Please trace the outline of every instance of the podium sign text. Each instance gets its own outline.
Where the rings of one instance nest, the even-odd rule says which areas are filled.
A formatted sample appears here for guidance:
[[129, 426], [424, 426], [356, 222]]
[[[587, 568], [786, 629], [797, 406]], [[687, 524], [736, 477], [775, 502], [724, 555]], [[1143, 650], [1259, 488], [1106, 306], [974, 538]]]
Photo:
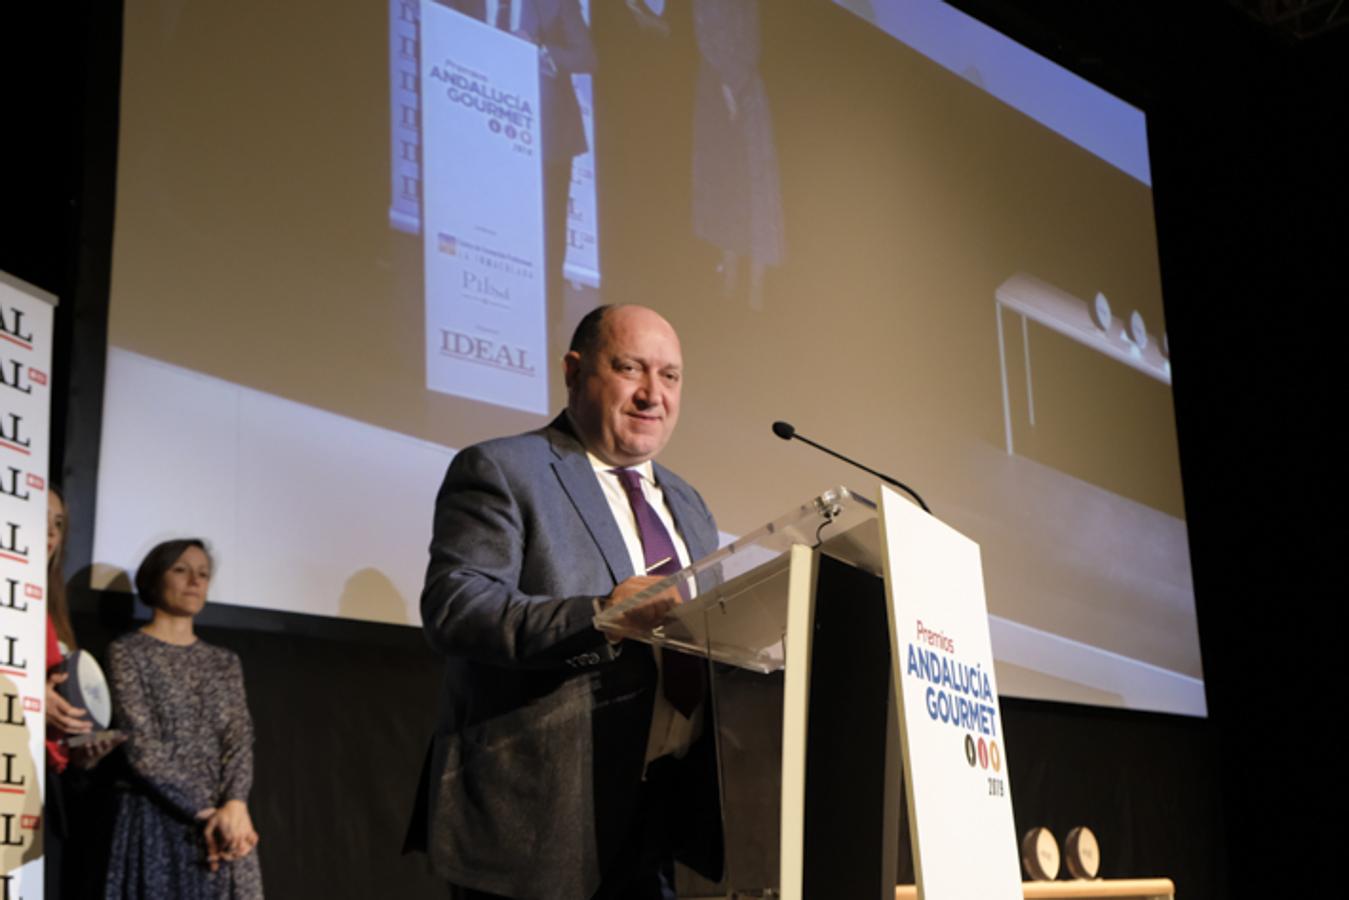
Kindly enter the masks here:
[[882, 488], [882, 524], [891, 632], [918, 896], [927, 900], [1020, 900], [1022, 892], [1004, 739], [987, 620], [979, 546], [887, 488]]

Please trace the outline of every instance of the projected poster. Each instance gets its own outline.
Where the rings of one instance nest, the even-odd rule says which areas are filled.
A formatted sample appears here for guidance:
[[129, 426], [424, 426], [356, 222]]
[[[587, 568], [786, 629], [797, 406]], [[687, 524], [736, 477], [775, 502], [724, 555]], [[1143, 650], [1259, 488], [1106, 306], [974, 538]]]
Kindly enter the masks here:
[[421, 8], [421, 79], [423, 159], [446, 162], [426, 165], [422, 181], [423, 238], [426, 305], [426, 380], [430, 389], [540, 414], [547, 412], [546, 319], [537, 47], [531, 43], [428, 0]]
[[[601, 281], [594, 125], [594, 49], [589, 35], [589, 2], [504, 3], [488, 0], [389, 0], [389, 226], [422, 239], [425, 245], [428, 389], [528, 412], [537, 408], [521, 401], [520, 379], [485, 376], [461, 365], [495, 366], [519, 374], [532, 365], [546, 395], [546, 367], [540, 376], [537, 355], [522, 364], [521, 352], [538, 351], [550, 359], [564, 348], [572, 327], [599, 299]], [[515, 312], [514, 336], [543, 322], [542, 340], [528, 344], [503, 342], [497, 322], [479, 324], [477, 335], [435, 325], [429, 318], [487, 304], [500, 307], [507, 289]], [[501, 231], [491, 224], [493, 243], [512, 242], [523, 252], [501, 256], [479, 238], [466, 259], [445, 261], [441, 255], [459, 256], [463, 235], [432, 226], [447, 224], [473, 228], [485, 214], [499, 219], [523, 210]], [[530, 283], [503, 290], [500, 278], [465, 280], [460, 264], [472, 269], [475, 252], [479, 268], [520, 277], [521, 262], [529, 262]], [[536, 81], [527, 127], [510, 97], [493, 95], [493, 89], [529, 91], [531, 79]], [[537, 170], [524, 177], [527, 160], [497, 157], [503, 139], [520, 155], [532, 155]], [[471, 304], [446, 304], [447, 290], [460, 292]], [[484, 122], [498, 140], [474, 140]], [[445, 52], [472, 71], [456, 72]], [[526, 62], [524, 47], [533, 48], [532, 62]], [[531, 200], [541, 211], [520, 207]], [[508, 172], [511, 189], [500, 188]], [[483, 380], [502, 390], [483, 389]], [[495, 84], [473, 82], [478, 75]], [[535, 233], [543, 244], [532, 246]]]

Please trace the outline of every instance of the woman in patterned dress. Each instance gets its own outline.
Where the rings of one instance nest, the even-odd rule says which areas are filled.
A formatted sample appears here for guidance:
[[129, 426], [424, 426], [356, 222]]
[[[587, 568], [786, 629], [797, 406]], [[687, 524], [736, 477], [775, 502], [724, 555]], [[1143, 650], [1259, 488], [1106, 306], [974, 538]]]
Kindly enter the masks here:
[[114, 641], [109, 648], [110, 675], [119, 727], [130, 734], [124, 751], [133, 774], [129, 788], [119, 798], [106, 893], [107, 898], [262, 898], [261, 876], [255, 849], [258, 839], [246, 803], [252, 780], [252, 731], [239, 659], [234, 653], [196, 638], [192, 621], [205, 604], [213, 564], [202, 540], [182, 539], [161, 543], [148, 554], [136, 573], [136, 589], [154, 615], [147, 625]]

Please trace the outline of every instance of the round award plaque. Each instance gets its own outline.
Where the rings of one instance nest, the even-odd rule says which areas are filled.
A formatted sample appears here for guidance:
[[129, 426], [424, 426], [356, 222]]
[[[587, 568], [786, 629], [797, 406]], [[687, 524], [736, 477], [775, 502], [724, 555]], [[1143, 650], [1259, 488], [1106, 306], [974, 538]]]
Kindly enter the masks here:
[[1149, 341], [1149, 337], [1145, 323], [1140, 313], [1135, 310], [1130, 315], [1127, 329], [1129, 337], [1140, 350], [1145, 349], [1148, 345]]
[[1073, 878], [1089, 880], [1097, 877], [1100, 867], [1099, 847], [1093, 831], [1084, 826], [1078, 826], [1069, 832], [1065, 841], [1065, 857], [1068, 870]]
[[101, 668], [93, 655], [83, 650], [77, 650], [65, 661], [65, 670], [69, 676], [58, 688], [61, 695], [74, 706], [83, 708], [97, 730], [106, 729], [111, 719], [112, 706], [109, 688]]
[[1027, 877], [1030, 881], [1052, 881], [1057, 877], [1060, 865], [1060, 854], [1058, 845], [1053, 835], [1047, 828], [1037, 827], [1026, 832], [1021, 843], [1022, 864]]
[[1103, 293], [1097, 292], [1094, 298], [1090, 312], [1093, 321], [1101, 331], [1109, 334], [1112, 322], [1112, 314], [1109, 302]]

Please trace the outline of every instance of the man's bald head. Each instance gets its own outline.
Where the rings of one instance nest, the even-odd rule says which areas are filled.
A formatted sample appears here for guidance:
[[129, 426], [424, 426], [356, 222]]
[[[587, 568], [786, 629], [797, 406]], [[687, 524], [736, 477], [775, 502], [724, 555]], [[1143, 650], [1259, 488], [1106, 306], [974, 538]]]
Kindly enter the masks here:
[[602, 306], [588, 314], [578, 326], [564, 361], [569, 410], [585, 448], [613, 466], [632, 466], [652, 458], [665, 447], [677, 423], [683, 374], [682, 357], [678, 337], [672, 326], [656, 312], [640, 305]]

